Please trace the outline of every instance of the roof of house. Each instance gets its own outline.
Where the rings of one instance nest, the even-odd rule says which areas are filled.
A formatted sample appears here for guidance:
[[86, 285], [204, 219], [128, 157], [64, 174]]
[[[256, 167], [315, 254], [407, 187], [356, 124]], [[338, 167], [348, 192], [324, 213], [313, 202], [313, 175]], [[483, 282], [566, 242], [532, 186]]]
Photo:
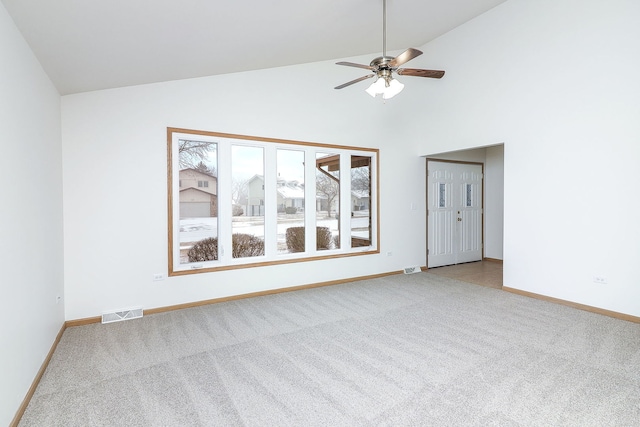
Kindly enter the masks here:
[[277, 192], [285, 199], [304, 199], [304, 187], [297, 187], [283, 186], [277, 188]]
[[178, 191], [181, 192], [183, 192], [188, 191], [188, 190], [201, 192], [207, 194], [211, 196], [217, 196], [216, 194], [210, 191], [207, 191], [207, 188], [187, 187], [186, 188], [182, 188]]
[[204, 172], [200, 170], [192, 168], [184, 168], [179, 171], [179, 173], [182, 173], [187, 171], [191, 171], [196, 173], [202, 175], [213, 178], [217, 179], [217, 177], [216, 176], [209, 173]]
[[366, 191], [356, 190], [352, 190], [351, 193], [354, 196], [360, 199], [364, 198], [368, 198], [370, 197], [370, 193]]
[[[295, 180], [290, 180], [279, 179], [277, 191], [284, 199], [304, 199], [304, 185]], [[359, 199], [368, 198], [370, 197], [370, 193], [366, 191], [356, 190], [351, 190], [351, 195]], [[261, 175], [255, 175], [248, 181], [250, 182], [256, 179], [264, 181], [264, 177]], [[317, 195], [317, 198], [326, 198], [321, 195]]]

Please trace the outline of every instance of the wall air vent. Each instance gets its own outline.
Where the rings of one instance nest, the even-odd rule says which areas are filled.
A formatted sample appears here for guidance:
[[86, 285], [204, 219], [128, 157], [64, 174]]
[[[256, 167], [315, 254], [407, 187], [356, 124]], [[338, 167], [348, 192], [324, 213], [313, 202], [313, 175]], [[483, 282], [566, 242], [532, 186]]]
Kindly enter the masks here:
[[405, 267], [403, 271], [405, 275], [406, 274], [411, 274], [418, 273], [422, 271], [420, 266], [412, 266], [410, 267]]
[[143, 310], [140, 306], [139, 308], [135, 308], [118, 311], [103, 313], [102, 316], [102, 324], [110, 323], [139, 318], [143, 317]]

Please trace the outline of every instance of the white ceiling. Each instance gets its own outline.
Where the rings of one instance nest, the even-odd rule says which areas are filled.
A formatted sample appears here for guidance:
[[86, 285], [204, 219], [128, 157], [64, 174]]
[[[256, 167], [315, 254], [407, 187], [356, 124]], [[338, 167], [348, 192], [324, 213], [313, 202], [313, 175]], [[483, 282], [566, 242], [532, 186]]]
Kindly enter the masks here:
[[[380, 54], [382, 49], [382, 0], [129, 0], [1, 0], [61, 94], [67, 94], [148, 83], [275, 67], [371, 54]], [[420, 46], [506, 0], [387, 0], [387, 49], [391, 51]]]

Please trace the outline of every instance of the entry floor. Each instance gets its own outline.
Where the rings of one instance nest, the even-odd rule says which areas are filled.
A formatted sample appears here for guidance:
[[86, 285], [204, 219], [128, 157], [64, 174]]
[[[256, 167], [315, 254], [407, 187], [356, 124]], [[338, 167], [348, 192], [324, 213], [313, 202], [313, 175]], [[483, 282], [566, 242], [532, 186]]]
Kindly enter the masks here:
[[496, 261], [478, 261], [474, 262], [433, 268], [428, 269], [428, 272], [441, 276], [451, 278], [462, 281], [492, 288], [501, 289], [503, 284], [503, 266], [502, 262]]

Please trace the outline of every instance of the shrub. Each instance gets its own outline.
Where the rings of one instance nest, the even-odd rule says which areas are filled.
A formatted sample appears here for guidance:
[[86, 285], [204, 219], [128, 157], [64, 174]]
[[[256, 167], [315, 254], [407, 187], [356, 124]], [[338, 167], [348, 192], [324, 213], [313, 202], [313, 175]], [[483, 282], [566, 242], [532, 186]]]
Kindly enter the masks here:
[[233, 204], [232, 207], [232, 216], [241, 216], [245, 213], [244, 212], [241, 205], [235, 204]]
[[232, 235], [232, 254], [233, 258], [250, 257], [264, 255], [264, 240], [259, 237], [253, 235], [237, 233]]
[[290, 206], [285, 208], [285, 213], [288, 214], [294, 214], [298, 212], [298, 209], [296, 207], [292, 207]]
[[[286, 242], [288, 250], [292, 253], [299, 252], [303, 252], [305, 248], [305, 231], [304, 227], [289, 227], [286, 232]], [[321, 250], [331, 248], [332, 239], [331, 230], [327, 227], [316, 227], [317, 249]]]
[[331, 249], [332, 239], [332, 235], [330, 229], [327, 227], [317, 227], [316, 232], [317, 230], [317, 249]]
[[[259, 237], [247, 234], [236, 233], [232, 235], [232, 254], [233, 258], [260, 256], [264, 254], [264, 241]], [[198, 262], [209, 261], [218, 259], [218, 238], [206, 238], [197, 242], [188, 252], [188, 256], [189, 262]]]
[[218, 260], [218, 238], [206, 238], [199, 241], [188, 251], [188, 256], [189, 262], [200, 262], [214, 260]]
[[286, 242], [288, 250], [292, 253], [299, 252], [303, 252], [305, 245], [305, 236], [304, 227], [291, 227], [286, 230]]

